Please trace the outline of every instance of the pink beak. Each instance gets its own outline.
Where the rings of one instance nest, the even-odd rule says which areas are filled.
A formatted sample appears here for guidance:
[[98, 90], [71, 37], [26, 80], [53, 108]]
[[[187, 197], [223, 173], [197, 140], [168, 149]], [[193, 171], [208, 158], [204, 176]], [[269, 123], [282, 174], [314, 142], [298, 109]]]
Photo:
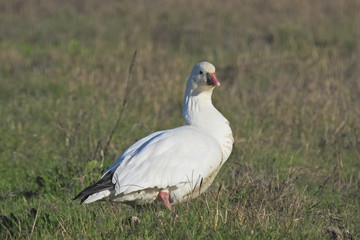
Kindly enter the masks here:
[[220, 86], [220, 83], [215, 74], [216, 73], [208, 73], [208, 74], [212, 81], [215, 87], [216, 86]]

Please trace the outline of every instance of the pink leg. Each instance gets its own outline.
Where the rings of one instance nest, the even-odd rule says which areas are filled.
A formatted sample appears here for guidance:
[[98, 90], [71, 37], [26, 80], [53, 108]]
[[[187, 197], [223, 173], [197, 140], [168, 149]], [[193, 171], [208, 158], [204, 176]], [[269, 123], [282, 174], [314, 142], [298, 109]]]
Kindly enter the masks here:
[[160, 199], [164, 204], [167, 208], [168, 209], [171, 211], [172, 210], [172, 206], [169, 200], [169, 193], [167, 192], [160, 191], [158, 195], [158, 196]]

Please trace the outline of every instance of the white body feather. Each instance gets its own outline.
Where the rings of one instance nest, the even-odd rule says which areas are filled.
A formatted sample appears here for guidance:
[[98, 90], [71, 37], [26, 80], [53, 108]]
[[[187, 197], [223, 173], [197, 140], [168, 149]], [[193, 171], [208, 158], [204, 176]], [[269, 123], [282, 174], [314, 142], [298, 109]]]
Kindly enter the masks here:
[[140, 204], [155, 201], [160, 191], [166, 191], [170, 193], [170, 199], [172, 203], [184, 202], [199, 195], [209, 187], [221, 167], [228, 158], [232, 150], [233, 140], [231, 129], [228, 122], [216, 108], [212, 105], [211, 98], [213, 87], [201, 86], [194, 77], [200, 66], [208, 71], [216, 71], [212, 64], [202, 62], [195, 66], [188, 81], [184, 99], [183, 112], [187, 125], [172, 129], [153, 133], [138, 141], [128, 148], [106, 172], [103, 177], [109, 172], [114, 172], [112, 179], [114, 185], [113, 189], [101, 191], [87, 197], [83, 203], [88, 203], [105, 198], [113, 201], [126, 202], [133, 202]]

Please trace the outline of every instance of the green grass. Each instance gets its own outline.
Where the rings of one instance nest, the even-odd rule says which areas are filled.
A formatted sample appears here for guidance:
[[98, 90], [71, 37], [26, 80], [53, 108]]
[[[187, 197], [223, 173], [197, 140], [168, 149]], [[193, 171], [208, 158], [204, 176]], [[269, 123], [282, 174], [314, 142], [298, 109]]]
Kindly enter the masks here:
[[[359, 5], [358, 1], [251, 1], [186, 1], [84, 1], [38, 1], [37, 5], [29, 1], [0, 1], [0, 239], [276, 239], [360, 239], [360, 132]], [[207, 193], [191, 202], [175, 206], [180, 217], [176, 222], [161, 204], [132, 208], [126, 205], [103, 202], [82, 206], [71, 200], [74, 195], [98, 178], [105, 169], [134, 141], [156, 130], [171, 128], [182, 124], [181, 105], [186, 79], [192, 66], [201, 59], [213, 62], [217, 68], [217, 75], [222, 84], [214, 93], [214, 104], [230, 120], [235, 139], [234, 151]], [[129, 94], [126, 109], [108, 147], [107, 142], [121, 110], [125, 94]], [[127, 92], [128, 71], [135, 49], [137, 55]]]

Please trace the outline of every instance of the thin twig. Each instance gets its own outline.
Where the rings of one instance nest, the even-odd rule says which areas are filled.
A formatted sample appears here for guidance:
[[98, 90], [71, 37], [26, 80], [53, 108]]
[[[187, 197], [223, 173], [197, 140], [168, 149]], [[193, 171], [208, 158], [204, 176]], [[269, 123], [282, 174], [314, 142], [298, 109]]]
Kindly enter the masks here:
[[94, 152], [91, 160], [95, 160], [98, 152], [100, 148], [100, 146], [102, 141], [100, 139], [97, 143], [96, 148]]
[[117, 129], [121, 119], [124, 111], [126, 108], [127, 103], [128, 99], [128, 95], [129, 83], [133, 72], [133, 68], [134, 66], [137, 53], [137, 51], [136, 49], [133, 55], [131, 64], [129, 68], [127, 81], [125, 91], [125, 96], [124, 96], [122, 105], [119, 112], [119, 115], [115, 124], [114, 128], [113, 128], [106, 145], [104, 149], [104, 156], [106, 156], [113, 136], [116, 130]]
[[71, 143], [73, 142], [70, 136], [70, 134], [68, 134], [68, 132], [62, 121], [59, 119], [57, 119], [58, 123], [58, 124], [63, 132], [64, 138], [65, 136], [65, 141], [69, 141], [70, 145], [74, 145]]
[[31, 228], [30, 239], [33, 234], [34, 233], [37, 220], [40, 210], [39, 205], [40, 207], [40, 203], [39, 202], [38, 208], [37, 212], [36, 210], [35, 218], [33, 222], [32, 229]]

